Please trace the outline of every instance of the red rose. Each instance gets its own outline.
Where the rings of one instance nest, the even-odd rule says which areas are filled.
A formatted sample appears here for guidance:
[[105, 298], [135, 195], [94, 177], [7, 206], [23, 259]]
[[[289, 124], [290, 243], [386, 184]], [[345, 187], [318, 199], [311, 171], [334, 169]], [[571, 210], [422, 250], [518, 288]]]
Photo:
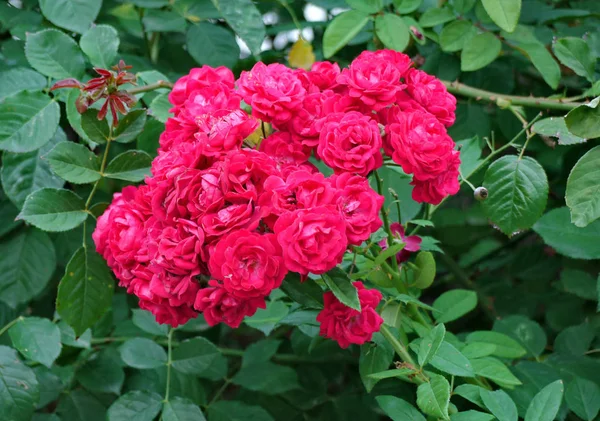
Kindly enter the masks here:
[[209, 242], [213, 241], [224, 235], [236, 230], [243, 229], [247, 229], [252, 230], [257, 228], [260, 221], [260, 213], [255, 207], [252, 201], [239, 204], [233, 204], [226, 207], [222, 208], [215, 212], [207, 213], [201, 220], [201, 225]]
[[332, 207], [318, 207], [310, 209], [300, 209], [293, 212], [289, 212], [280, 216], [273, 229], [282, 248], [285, 265], [291, 271], [305, 275], [311, 272], [317, 274], [325, 273], [341, 262], [348, 244], [346, 234], [346, 224], [340, 217], [338, 212]]
[[317, 151], [321, 159], [337, 173], [346, 172], [355, 173], [365, 176], [371, 171], [380, 167], [383, 161], [380, 150], [382, 146], [380, 130], [376, 121], [358, 112], [353, 111], [346, 113], [338, 113], [329, 115], [322, 128]]
[[169, 95], [169, 101], [176, 107], [181, 106], [188, 98], [193, 91], [206, 87], [213, 86], [216, 84], [222, 84], [230, 89], [234, 89], [234, 74], [227, 68], [222, 66], [215, 68], [206, 65], [199, 68], [191, 69], [189, 74], [179, 79], [174, 85], [172, 90]]
[[229, 151], [240, 148], [243, 142], [258, 126], [258, 121], [248, 115], [243, 111], [238, 109], [231, 111], [220, 111], [199, 116], [196, 121], [200, 131], [195, 134], [195, 137], [199, 142], [205, 155], [212, 156], [217, 156]]
[[373, 333], [378, 332], [384, 319], [376, 312], [376, 308], [382, 298], [382, 294], [378, 291], [365, 289], [362, 282], [358, 281], [353, 283], [358, 291], [358, 295], [361, 306], [360, 312], [344, 305], [329, 291], [324, 294], [324, 308], [317, 316], [317, 320], [320, 324], [320, 335], [337, 341], [341, 348], [346, 348], [352, 344], [356, 344], [361, 345], [371, 340]]
[[295, 141], [300, 143], [310, 150], [317, 147], [319, 140], [319, 120], [324, 116], [323, 109], [323, 94], [319, 93], [314, 93], [305, 96], [302, 106], [282, 128], [289, 132]]
[[346, 233], [349, 243], [354, 245], [358, 245], [369, 238], [371, 234], [379, 229], [382, 225], [379, 213], [384, 202], [384, 197], [376, 193], [370, 186], [368, 180], [360, 176], [345, 173], [338, 176], [332, 177], [332, 182], [338, 190], [337, 194], [336, 205], [345, 221], [347, 228]]
[[321, 91], [334, 88], [337, 84], [336, 79], [340, 73], [340, 69], [338, 63], [333, 63], [326, 61], [312, 63], [313, 64], [310, 71], [308, 72], [309, 78], [313, 84], [317, 86]]
[[268, 155], [280, 164], [300, 164], [306, 162], [310, 156], [311, 150], [300, 142], [294, 141], [290, 133], [281, 131], [272, 134], [260, 142], [260, 151]]
[[414, 187], [412, 194], [413, 199], [418, 202], [424, 202], [436, 205], [440, 203], [446, 196], [455, 194], [460, 190], [460, 185], [458, 181], [460, 162], [459, 151], [453, 151], [451, 156], [448, 160], [448, 164], [447, 171], [432, 179], [422, 180], [414, 178], [411, 183]]
[[233, 328], [238, 328], [244, 318], [251, 316], [255, 313], [258, 308], [267, 308], [263, 297], [252, 298], [248, 300], [236, 298], [231, 295], [215, 280], [211, 280], [208, 287], [199, 290], [196, 297], [194, 308], [203, 313], [207, 323], [212, 326], [222, 322]]
[[212, 277], [221, 281], [225, 290], [236, 298], [245, 299], [268, 296], [272, 290], [279, 287], [287, 271], [284, 266], [281, 249], [273, 234], [261, 234], [244, 230], [240, 230], [223, 237], [219, 240], [211, 251], [209, 266]]
[[256, 201], [258, 197], [264, 189], [263, 183], [270, 175], [279, 175], [279, 173], [276, 162], [270, 157], [264, 153], [254, 150], [243, 149], [238, 151], [233, 151], [229, 153], [224, 157], [223, 172], [221, 179], [221, 187], [225, 195], [225, 199], [233, 203], [244, 202], [248, 200], [252, 200]]
[[414, 69], [410, 69], [406, 76], [406, 82], [407, 86], [406, 90], [411, 97], [429, 112], [435, 116], [439, 121], [447, 127], [451, 126], [455, 122], [456, 99], [452, 94], [448, 93], [446, 88], [439, 79], [422, 71]]

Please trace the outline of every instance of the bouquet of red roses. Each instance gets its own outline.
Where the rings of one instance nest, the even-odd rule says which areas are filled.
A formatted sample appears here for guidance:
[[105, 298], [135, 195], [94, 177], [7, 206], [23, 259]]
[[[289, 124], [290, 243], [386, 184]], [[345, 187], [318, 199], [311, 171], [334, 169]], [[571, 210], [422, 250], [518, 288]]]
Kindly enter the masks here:
[[[413, 177], [413, 199], [433, 204], [458, 191], [459, 154], [445, 129], [454, 122], [456, 101], [436, 78], [413, 68], [409, 56], [390, 50], [364, 51], [342, 72], [336, 63], [318, 62], [308, 71], [259, 62], [236, 81], [230, 69], [202, 66], [178, 80], [169, 96], [173, 115], [160, 139], [160, 149], [152, 164], [152, 175], [140, 187], [128, 187], [116, 195], [107, 211], [100, 217], [93, 236], [98, 252], [103, 256], [123, 287], [139, 298], [139, 306], [153, 313], [158, 322], [177, 326], [202, 313], [210, 326], [222, 322], [234, 328], [259, 308], [265, 308], [265, 297], [281, 285], [289, 271], [306, 278], [308, 274], [324, 274], [340, 264], [347, 250], [367, 240], [382, 224], [379, 214], [385, 198], [373, 191], [366, 177], [384, 163], [384, 154]], [[383, 295], [356, 282], [361, 311], [344, 306], [330, 291], [324, 294], [324, 308], [318, 316], [322, 335], [337, 340], [342, 347], [368, 341], [383, 321], [375, 309]], [[334, 175], [326, 178], [309, 160], [312, 156], [333, 169]]]

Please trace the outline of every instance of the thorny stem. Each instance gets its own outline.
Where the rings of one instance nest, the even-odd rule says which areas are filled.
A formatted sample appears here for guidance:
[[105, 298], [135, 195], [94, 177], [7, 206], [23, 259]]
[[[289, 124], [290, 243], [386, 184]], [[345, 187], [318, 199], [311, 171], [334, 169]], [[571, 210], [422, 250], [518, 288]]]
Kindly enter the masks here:
[[[388, 235], [388, 247], [392, 247], [394, 243], [394, 237], [391, 231], [390, 226], [389, 219], [386, 211], [384, 207], [381, 208], [381, 213], [384, 225], [384, 229]], [[378, 172], [374, 170], [374, 175], [376, 180], [378, 193], [383, 197], [383, 181]], [[394, 255], [392, 258], [392, 269], [396, 272], [398, 271], [398, 267], [397, 262]]]
[[[410, 365], [416, 369], [417, 365], [411, 356], [406, 348], [402, 344], [394, 335], [384, 323], [381, 327], [380, 331], [404, 362]], [[412, 380], [417, 384], [428, 382], [428, 379], [423, 373], [419, 372]]]

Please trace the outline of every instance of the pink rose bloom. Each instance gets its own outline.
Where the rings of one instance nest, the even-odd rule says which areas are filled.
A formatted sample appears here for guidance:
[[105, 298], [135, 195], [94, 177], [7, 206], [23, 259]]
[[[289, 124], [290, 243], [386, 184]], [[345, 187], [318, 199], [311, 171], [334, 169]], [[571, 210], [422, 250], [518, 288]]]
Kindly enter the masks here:
[[233, 203], [245, 202], [249, 200], [256, 201], [264, 189], [264, 182], [270, 175], [279, 175], [279, 171], [276, 163], [270, 156], [262, 152], [251, 149], [244, 149], [237, 151], [232, 151], [225, 156], [223, 164], [223, 173], [221, 177], [221, 187], [225, 195], [225, 199]]
[[200, 68], [192, 68], [189, 74], [178, 79], [169, 95], [169, 101], [173, 104], [175, 108], [180, 107], [188, 98], [191, 92], [205, 87], [209, 87], [218, 84], [222, 84], [230, 89], [234, 89], [234, 74], [227, 68], [222, 66], [215, 68], [205, 65]]
[[410, 69], [406, 76], [407, 91], [410, 96], [430, 113], [434, 115], [439, 121], [447, 127], [451, 126], [455, 122], [456, 99], [452, 94], [448, 93], [446, 88], [439, 79], [422, 71], [414, 69]]
[[328, 116], [320, 135], [318, 149], [319, 156], [336, 174], [344, 172], [356, 173], [365, 177], [371, 171], [380, 167], [383, 161], [381, 153], [382, 141], [379, 127], [376, 121], [358, 112], [349, 112], [344, 114], [338, 113]]
[[245, 300], [237, 298], [231, 295], [215, 280], [211, 280], [208, 287], [199, 290], [196, 297], [194, 308], [203, 313], [207, 323], [212, 326], [222, 322], [233, 328], [238, 328], [244, 318], [254, 315], [258, 308], [266, 309], [266, 304], [263, 297], [258, 297]]
[[453, 151], [451, 156], [448, 160], [448, 167], [446, 172], [432, 179], [428, 179], [423, 181], [414, 178], [411, 183], [414, 187], [412, 194], [413, 199], [418, 202], [424, 202], [436, 205], [440, 203], [445, 197], [458, 193], [460, 186], [458, 181], [460, 162], [460, 156], [458, 151]]
[[346, 224], [340, 217], [338, 212], [333, 207], [318, 207], [310, 209], [300, 209], [293, 212], [289, 212], [280, 216], [273, 229], [282, 248], [285, 265], [291, 271], [304, 275], [309, 273], [320, 274], [327, 272], [341, 262], [348, 243], [346, 235]]
[[241, 73], [238, 83], [239, 90], [245, 102], [252, 107], [252, 114], [260, 120], [280, 125], [288, 121], [292, 116], [294, 112], [301, 108], [303, 99], [306, 94], [306, 90], [297, 74], [291, 69], [281, 64], [274, 64], [266, 65], [259, 61], [249, 72], [245, 71]]
[[299, 142], [294, 141], [289, 133], [280, 131], [272, 134], [265, 139], [264, 138], [260, 144], [260, 151], [268, 155], [281, 165], [282, 164], [300, 164], [306, 162], [310, 156], [310, 149]]
[[243, 141], [257, 128], [259, 124], [257, 120], [247, 115], [244, 111], [238, 109], [231, 111], [220, 111], [199, 116], [196, 121], [199, 129], [195, 136], [202, 147], [202, 152], [206, 155], [219, 155], [232, 150], [241, 148]]
[[302, 107], [295, 113], [282, 129], [289, 132], [295, 140], [310, 150], [317, 147], [319, 140], [319, 129], [318, 121], [324, 116], [323, 109], [323, 102], [324, 98], [321, 93], [314, 93], [308, 95], [304, 98]]
[[175, 328], [186, 323], [191, 319], [197, 317], [198, 313], [188, 306], [184, 305], [176, 306], [172, 305], [168, 300], [157, 298], [153, 300], [139, 299], [139, 307], [144, 310], [150, 311], [155, 316], [156, 320], [159, 324], [167, 324]]
[[279, 287], [287, 272], [284, 266], [281, 249], [273, 234], [261, 234], [244, 230], [239, 230], [219, 239], [211, 253], [209, 266], [212, 277], [222, 281], [224, 289], [235, 298], [245, 299], [268, 296], [272, 290]]
[[220, 237], [237, 230], [242, 229], [254, 230], [258, 227], [260, 220], [260, 214], [258, 209], [256, 209], [252, 201], [244, 203], [230, 205], [220, 209], [215, 212], [207, 213], [201, 220], [201, 225], [205, 233], [208, 242], [212, 242]]
[[338, 190], [337, 193], [336, 205], [345, 221], [347, 228], [346, 233], [349, 243], [353, 245], [359, 245], [368, 239], [372, 233], [378, 230], [382, 225], [379, 213], [384, 202], [384, 197], [376, 193], [370, 186], [368, 180], [363, 177], [347, 173], [332, 177], [332, 182]]
[[369, 51], [365, 50], [358, 56], [356, 60], [360, 59], [363, 60], [382, 60], [390, 63], [395, 66], [403, 78], [406, 73], [413, 64], [409, 56], [403, 53], [392, 50], [386, 49], [381, 50], [373, 51]]
[[[414, 253], [420, 250], [422, 239], [418, 236], [415, 235], [411, 236], [406, 236], [403, 225], [397, 222], [390, 224], [390, 229], [395, 238], [399, 238], [405, 245], [403, 249], [395, 255], [398, 263], [402, 263], [407, 261], [412, 253]], [[388, 245], [387, 239], [383, 239], [383, 240], [378, 243], [383, 250], [387, 249]]]
[[313, 84], [317, 86], [322, 91], [334, 88], [337, 84], [336, 79], [340, 72], [339, 64], [326, 61], [313, 63], [311, 69], [308, 73], [309, 78]]
[[376, 312], [376, 308], [382, 298], [382, 294], [376, 290], [367, 290], [359, 280], [353, 283], [358, 291], [358, 295], [361, 306], [360, 312], [344, 305], [329, 291], [324, 294], [324, 308], [317, 316], [317, 320], [320, 324], [320, 335], [337, 341], [341, 348], [346, 348], [353, 344], [361, 345], [371, 340], [373, 333], [378, 332], [384, 319]]

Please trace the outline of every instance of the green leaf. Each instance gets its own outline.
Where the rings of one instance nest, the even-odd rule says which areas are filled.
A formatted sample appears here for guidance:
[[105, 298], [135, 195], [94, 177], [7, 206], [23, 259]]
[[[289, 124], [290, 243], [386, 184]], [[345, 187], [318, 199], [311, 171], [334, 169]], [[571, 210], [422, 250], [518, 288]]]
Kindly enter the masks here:
[[20, 211], [7, 199], [5, 198], [0, 198], [0, 238], [10, 232], [21, 224], [21, 221], [15, 219]]
[[67, 141], [59, 143], [45, 156], [53, 172], [68, 182], [76, 184], [87, 184], [101, 179], [99, 158], [83, 145]]
[[374, 14], [378, 12], [383, 8], [383, 4], [382, 0], [345, 0], [348, 5], [352, 8], [369, 14]]
[[423, 0], [393, 0], [395, 7], [397, 12], [401, 14], [408, 14], [413, 12], [418, 9], [421, 4]]
[[378, 372], [370, 374], [367, 377], [371, 379], [379, 380], [391, 378], [402, 378], [410, 375], [415, 373], [415, 370], [408, 368], [401, 368], [399, 369], [392, 369]]
[[448, 8], [428, 8], [421, 16], [419, 20], [419, 24], [424, 28], [428, 28], [436, 26], [450, 21], [455, 19], [454, 13]]
[[39, 73], [31, 69], [22, 67], [16, 67], [0, 72], [0, 78], [3, 82], [0, 86], [0, 100], [23, 91], [40, 91], [46, 86], [47, 82], [46, 78]]
[[134, 338], [126, 341], [119, 349], [121, 358], [128, 366], [139, 369], [148, 369], [157, 368], [165, 365], [167, 361], [167, 353], [161, 346], [149, 339], [143, 338]]
[[485, 32], [472, 36], [464, 46], [461, 53], [461, 70], [465, 72], [478, 70], [492, 63], [499, 55], [502, 47], [500, 42], [493, 33]]
[[600, 258], [600, 221], [596, 220], [584, 228], [577, 227], [570, 222], [570, 213], [567, 207], [553, 209], [553, 210], [543, 215], [533, 228], [543, 239], [546, 244], [552, 247], [560, 254], [576, 259], [596, 259]]
[[137, 150], [129, 150], [118, 155], [107, 165], [104, 175], [108, 178], [123, 180], [133, 182], [138, 182], [144, 180], [145, 177], [150, 175], [150, 169], [152, 158], [145, 152]]
[[520, 231], [531, 228], [540, 217], [545, 209], [549, 190], [547, 177], [542, 166], [532, 158], [528, 157], [520, 158], [514, 155], [509, 155], [501, 158], [494, 162], [486, 171], [483, 186], [489, 191], [489, 196], [482, 204], [485, 215], [505, 234], [511, 236]]
[[149, 10], [145, 13], [142, 21], [146, 32], [180, 32], [185, 33], [187, 28], [187, 23], [184, 17], [174, 11], [154, 10]]
[[63, 319], [57, 324], [60, 330], [61, 336], [61, 342], [65, 345], [72, 347], [85, 349], [90, 348], [92, 334], [91, 329], [87, 329], [83, 334], [77, 337], [72, 327], [67, 324]]
[[131, 111], [119, 121], [118, 125], [114, 131], [113, 136], [114, 141], [122, 143], [127, 143], [136, 139], [139, 134], [143, 131], [146, 120], [146, 110], [142, 109]]
[[385, 47], [398, 51], [404, 51], [408, 44], [410, 39], [410, 31], [403, 18], [391, 13], [386, 13], [382, 15], [378, 15], [375, 19], [375, 33]]
[[565, 117], [565, 122], [570, 133], [585, 139], [591, 139], [600, 137], [600, 108], [598, 105], [600, 101], [600, 96], [590, 102], [579, 106], [571, 110]]
[[76, 375], [77, 381], [87, 389], [92, 392], [107, 393], [113, 393], [119, 396], [125, 379], [125, 373], [121, 365], [116, 362], [114, 357], [110, 356], [107, 352], [103, 352], [86, 362], [82, 367], [78, 369]]
[[435, 260], [432, 253], [426, 251], [422, 251], [417, 254], [415, 261], [416, 266], [419, 270], [415, 272], [415, 279], [412, 285], [420, 289], [425, 289], [429, 287], [433, 282], [435, 277], [436, 271], [436, 265]]
[[6, 346], [0, 346], [0, 418], [4, 420], [17, 421], [30, 421], [39, 398], [39, 391], [38, 382], [33, 371], [19, 360], [16, 351]]
[[389, 368], [394, 356], [394, 350], [385, 340], [373, 344], [369, 343], [361, 345], [361, 352], [359, 360], [359, 374], [367, 392], [369, 394], [379, 380], [379, 379], [371, 377], [372, 374], [380, 372]]
[[161, 8], [165, 6], [169, 5], [170, 1], [168, 0], [131, 0], [129, 1], [137, 6], [144, 8]]
[[560, 283], [563, 289], [567, 292], [587, 300], [593, 301], [597, 301], [596, 280], [589, 273], [579, 270], [566, 268], [561, 273]]
[[527, 410], [524, 420], [527, 421], [553, 421], [557, 414], [561, 405], [563, 396], [564, 388], [562, 380], [558, 380], [545, 387], [534, 397]]
[[45, 18], [57, 26], [80, 34], [85, 33], [97, 16], [101, 7], [101, 1], [61, 0], [39, 0], [41, 10]]
[[509, 336], [516, 340], [528, 351], [528, 355], [536, 357], [542, 354], [547, 344], [547, 337], [545, 332], [541, 326], [536, 322], [524, 316], [516, 315], [497, 320], [494, 324], [494, 330]]
[[32, 361], [38, 362], [50, 368], [53, 363], [59, 356], [62, 348], [60, 331], [57, 325], [53, 324], [50, 320], [37, 317], [28, 317], [20, 320], [10, 328], [8, 332], [14, 347], [26, 358]]
[[152, 101], [149, 106], [148, 114], [152, 116], [157, 120], [162, 123], [166, 122], [168, 118], [173, 116], [170, 110], [172, 106], [168, 99], [168, 94], [164, 93], [157, 96]]
[[438, 311], [432, 314], [436, 319], [437, 323], [446, 323], [457, 319], [472, 311], [477, 305], [477, 295], [474, 291], [470, 291], [461, 289], [455, 289], [444, 293], [434, 301], [433, 308]]
[[266, 32], [261, 13], [251, 0], [213, 0], [213, 2], [227, 23], [246, 44], [252, 53], [256, 56], [260, 55], [261, 46], [266, 35]]
[[521, 384], [521, 381], [511, 373], [504, 363], [497, 359], [492, 357], [485, 357], [470, 360], [476, 375], [492, 380], [504, 388], [510, 388]]
[[312, 280], [308, 279], [303, 282], [300, 280], [300, 276], [296, 273], [290, 272], [285, 278], [281, 286], [281, 290], [287, 294], [292, 300], [304, 306], [305, 307], [318, 309], [323, 308], [323, 290]]
[[86, 54], [93, 66], [108, 69], [117, 63], [115, 63], [120, 42], [118, 33], [111, 25], [97, 25], [86, 31], [80, 40], [80, 46], [82, 51]]
[[266, 309], [258, 309], [253, 316], [244, 318], [244, 322], [249, 326], [262, 331], [265, 335], [269, 335], [280, 320], [284, 318], [289, 312], [289, 310], [286, 304], [280, 301], [268, 301]]
[[554, 352], [557, 354], [580, 356], [584, 355], [591, 345], [594, 338], [594, 331], [589, 324], [584, 323], [579, 325], [569, 327], [561, 331], [556, 338], [554, 344]]
[[60, 377], [44, 366], [39, 365], [33, 368], [38, 383], [39, 395], [39, 400], [36, 405], [36, 409], [44, 408], [49, 404], [57, 400], [64, 388], [64, 384]]
[[52, 173], [45, 156], [56, 144], [59, 137], [64, 136], [61, 128], [59, 130], [53, 139], [41, 148], [36, 151], [18, 154], [14, 153], [6, 152], [2, 155], [2, 168], [1, 173], [2, 183], [6, 194], [17, 207], [21, 208], [29, 194], [42, 188], [62, 188], [65, 182]]
[[470, 359], [485, 357], [493, 354], [496, 349], [496, 345], [488, 343], [473, 342], [467, 345], [461, 349], [461, 353], [466, 357]]
[[557, 62], [543, 44], [539, 43], [527, 44], [521, 46], [528, 56], [534, 66], [540, 73], [548, 85], [553, 89], [557, 89], [561, 76], [560, 68]]
[[573, 37], [559, 38], [556, 42], [553, 42], [553, 49], [554, 53], [561, 63], [572, 70], [577, 74], [584, 77], [590, 82], [594, 81], [596, 58], [592, 53], [589, 46], [583, 39]]
[[239, 47], [232, 32], [223, 27], [206, 22], [201, 22], [195, 25], [190, 25], [186, 37], [186, 44], [187, 50], [197, 63], [203, 65], [205, 64], [212, 67], [224, 66], [232, 68], [237, 62], [239, 57]]
[[431, 329], [427, 335], [423, 339], [420, 343], [419, 348], [418, 357], [418, 364], [422, 367], [426, 364], [435, 356], [444, 340], [445, 335], [446, 331], [444, 324], [438, 324], [435, 328]]
[[443, 28], [440, 34], [439, 39], [440, 45], [443, 51], [449, 52], [453, 52], [462, 50], [467, 42], [476, 34], [476, 29], [470, 22], [463, 20], [457, 20], [450, 23]]
[[567, 180], [566, 197], [566, 203], [571, 212], [571, 220], [577, 227], [585, 227], [592, 222], [600, 217], [600, 146], [596, 146], [581, 157], [572, 169]]
[[178, 397], [174, 397], [164, 404], [162, 414], [162, 421], [204, 421], [206, 420], [202, 412], [199, 407], [188, 399]]
[[244, 367], [259, 363], [267, 362], [275, 355], [282, 341], [271, 339], [266, 339], [255, 342], [248, 346], [244, 352], [242, 360], [242, 367]]
[[473, 369], [470, 362], [461, 352], [448, 342], [443, 341], [437, 352], [433, 357], [430, 362], [432, 366], [441, 371], [455, 376], [466, 377], [474, 377]]
[[64, 394], [60, 400], [56, 411], [61, 415], [63, 421], [106, 421], [106, 408], [94, 396], [81, 389], [71, 390], [68, 394]]
[[[60, 31], [53, 29], [48, 29], [32, 34], [28, 34], [25, 46], [25, 54], [32, 67], [44, 75], [57, 79], [74, 78], [78, 79], [84, 74], [85, 68], [85, 60], [83, 55], [77, 44], [72, 38]], [[53, 0], [46, 0], [50, 2]]]
[[274, 421], [273, 417], [264, 409], [259, 406], [252, 406], [242, 402], [229, 400], [221, 400], [209, 406], [208, 413], [208, 420], [213, 421]]
[[600, 410], [600, 387], [596, 384], [584, 378], [577, 377], [567, 385], [565, 397], [568, 407], [580, 418], [587, 421], [591, 421], [596, 418]]
[[199, 375], [210, 369], [213, 364], [221, 357], [221, 353], [213, 343], [202, 337], [197, 337], [183, 342], [173, 351], [172, 364], [175, 369], [183, 373], [189, 373]]
[[481, 392], [487, 389], [482, 388], [482, 387], [469, 384], [463, 384], [453, 389], [453, 395], [457, 395], [462, 397], [472, 403], [483, 409], [486, 409], [485, 405], [481, 397]]
[[384, 412], [394, 421], [426, 421], [425, 417], [415, 408], [410, 404], [404, 400], [393, 396], [377, 396], [376, 401]]
[[169, 330], [169, 326], [165, 324], [160, 324], [156, 322], [154, 315], [150, 312], [146, 310], [138, 309], [134, 309], [132, 312], [132, 320], [135, 325], [144, 331], [153, 335], [160, 336], [167, 336]]
[[500, 421], [518, 421], [518, 413], [516, 405], [508, 394], [501, 390], [491, 391], [483, 389], [480, 392], [482, 401], [492, 414]]
[[2, 276], [0, 280], [0, 300], [12, 307], [28, 302], [43, 291], [55, 270], [56, 264], [56, 257], [53, 243], [45, 233], [33, 228], [26, 228], [0, 242], [0, 272]]
[[283, 393], [292, 390], [300, 388], [296, 371], [290, 367], [275, 364], [271, 362], [264, 362], [242, 367], [232, 378], [233, 383], [246, 389], [272, 395]]
[[67, 265], [64, 275], [59, 284], [56, 305], [57, 312], [74, 330], [77, 335], [81, 335], [89, 328], [93, 326], [112, 305], [113, 288], [113, 281], [105, 262], [96, 252], [83, 246], [77, 250]]
[[489, 414], [472, 410], [462, 412], [453, 414], [449, 417], [451, 421], [490, 421], [495, 420], [494, 416]]
[[166, 126], [161, 122], [155, 119], [150, 119], [147, 123], [145, 127], [143, 132], [138, 136], [136, 144], [136, 148], [144, 151], [153, 157], [157, 157], [157, 150], [159, 147], [159, 138]]
[[108, 140], [110, 133], [109, 125], [106, 119], [102, 120], [97, 119], [98, 111], [94, 109], [89, 109], [79, 116], [81, 129], [91, 141], [99, 144], [103, 144]]
[[486, 11], [491, 18], [499, 27], [508, 32], [513, 32], [515, 29], [518, 22], [521, 11], [521, 0], [482, 0], [482, 3]]
[[322, 278], [330, 290], [341, 303], [349, 307], [358, 311], [361, 311], [361, 305], [358, 296], [358, 292], [345, 272], [337, 267], [326, 273], [322, 274]]
[[558, 144], [561, 145], [572, 145], [586, 142], [586, 140], [570, 133], [566, 125], [564, 117], [550, 117], [537, 121], [532, 127], [532, 131], [538, 134], [557, 138]]
[[326, 59], [330, 58], [353, 39], [365, 26], [370, 19], [369, 15], [363, 12], [355, 10], [350, 10], [337, 15], [328, 25], [323, 36], [323, 54]]
[[449, 418], [448, 412], [450, 396], [450, 386], [448, 382], [443, 376], [435, 374], [429, 374], [430, 381], [419, 385], [417, 392], [417, 406], [426, 414], [446, 420], [450, 419]]
[[0, 150], [19, 153], [29, 152], [38, 149], [47, 143], [57, 131], [60, 115], [60, 108], [58, 104], [46, 95], [40, 92], [32, 92], [24, 91], [5, 99], [0, 105]]
[[517, 341], [502, 333], [490, 331], [477, 331], [469, 334], [466, 339], [466, 343], [480, 342], [487, 343], [491, 343], [495, 345], [496, 349], [493, 355], [504, 358], [512, 359], [524, 356], [527, 352]]
[[85, 210], [85, 203], [81, 198], [70, 190], [60, 189], [43, 188], [34, 192], [28, 196], [19, 215], [20, 218], [43, 230], [53, 232], [67, 231], [78, 226], [86, 219], [88, 215]]
[[131, 391], [121, 397], [112, 404], [107, 413], [107, 421], [152, 421], [158, 414], [162, 406], [162, 397], [158, 394], [145, 391]]

